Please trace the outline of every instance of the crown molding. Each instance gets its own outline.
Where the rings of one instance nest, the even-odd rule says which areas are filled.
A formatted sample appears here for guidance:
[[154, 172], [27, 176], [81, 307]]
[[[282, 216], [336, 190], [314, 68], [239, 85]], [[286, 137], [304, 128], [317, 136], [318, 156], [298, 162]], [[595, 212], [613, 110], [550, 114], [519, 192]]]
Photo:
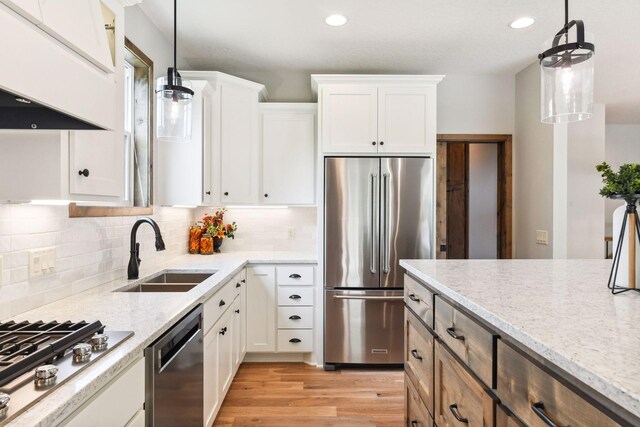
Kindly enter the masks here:
[[382, 86], [389, 85], [399, 86], [406, 85], [412, 85], [416, 86], [425, 85], [437, 85], [446, 75], [374, 75], [352, 74], [312, 74], [311, 78], [312, 92], [317, 99], [318, 87], [322, 85], [356, 85], [361, 84]]

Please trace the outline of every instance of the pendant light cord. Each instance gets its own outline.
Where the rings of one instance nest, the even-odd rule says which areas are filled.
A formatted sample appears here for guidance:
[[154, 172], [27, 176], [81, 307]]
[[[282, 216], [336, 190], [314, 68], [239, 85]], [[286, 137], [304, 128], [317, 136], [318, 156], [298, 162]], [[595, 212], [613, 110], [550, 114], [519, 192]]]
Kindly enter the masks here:
[[176, 69], [177, 71], [177, 0], [174, 0], [174, 59], [174, 73]]
[[568, 24], [569, 20], [568, 15], [569, 17], [569, 0], [565, 0], [565, 28]]

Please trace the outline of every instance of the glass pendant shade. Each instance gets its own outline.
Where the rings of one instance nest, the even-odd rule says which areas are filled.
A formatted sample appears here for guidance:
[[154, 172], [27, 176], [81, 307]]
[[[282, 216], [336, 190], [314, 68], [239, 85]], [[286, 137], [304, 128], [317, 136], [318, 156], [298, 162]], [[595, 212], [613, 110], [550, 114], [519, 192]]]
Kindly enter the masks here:
[[[173, 79], [172, 85], [167, 77], [157, 78], [156, 95], [157, 115], [158, 119], [157, 124], [157, 139], [172, 142], [187, 142], [191, 140], [192, 122], [192, 103], [193, 93], [191, 90], [191, 83], [182, 79], [178, 76]], [[178, 90], [179, 87], [186, 88], [188, 91]]]
[[590, 118], [593, 114], [594, 88], [594, 63], [595, 47], [592, 36], [584, 32], [584, 23], [580, 20], [568, 21], [568, 0], [565, 3], [565, 24], [559, 32], [551, 39], [545, 43], [543, 52], [538, 57], [541, 69], [541, 122], [550, 124], [574, 122]]

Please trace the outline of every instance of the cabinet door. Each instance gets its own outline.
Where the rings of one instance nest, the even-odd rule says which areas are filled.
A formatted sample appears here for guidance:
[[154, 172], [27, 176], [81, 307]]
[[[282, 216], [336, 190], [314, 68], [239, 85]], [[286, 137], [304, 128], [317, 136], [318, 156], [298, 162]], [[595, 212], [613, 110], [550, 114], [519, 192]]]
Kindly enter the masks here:
[[124, 137], [120, 132], [112, 131], [72, 131], [70, 135], [69, 164], [69, 193], [76, 195], [105, 196], [123, 198], [124, 185]]
[[293, 205], [298, 204], [313, 204], [315, 200], [315, 112], [291, 112], [263, 112], [261, 121], [262, 137], [262, 203], [269, 204]]
[[242, 362], [247, 351], [247, 293], [246, 274], [246, 270], [243, 270], [239, 276], [242, 286], [240, 296], [240, 363]]
[[378, 137], [377, 132], [377, 90], [376, 86], [355, 85], [353, 86], [329, 86], [322, 89], [321, 94], [321, 111], [320, 122], [322, 150], [326, 153], [376, 153]]
[[232, 362], [233, 372], [235, 373], [237, 369], [241, 362], [241, 316], [242, 312], [240, 309], [240, 299], [241, 298], [237, 297], [234, 302], [231, 308], [232, 312], [231, 325], [232, 323], [232, 335], [233, 339], [232, 348]]
[[378, 136], [379, 144], [378, 153], [435, 153], [436, 139], [436, 86], [430, 87], [381, 87], [378, 91]]
[[224, 83], [220, 85], [220, 127], [219, 131], [220, 155], [220, 199], [223, 204], [256, 204], [258, 200], [258, 137], [257, 133], [258, 115], [257, 111], [258, 95], [255, 90]]
[[205, 174], [205, 154], [209, 149], [205, 146], [210, 145], [210, 111], [212, 92], [210, 85], [204, 81], [192, 81], [194, 93], [192, 101], [192, 130], [191, 139], [186, 143], [179, 143], [162, 140], [158, 141], [157, 167], [158, 187], [158, 200], [161, 205], [175, 205], [198, 206], [202, 204], [207, 205], [208, 197], [212, 196], [205, 193], [211, 191], [208, 181], [203, 179]]
[[41, 15], [39, 0], [0, 0], [0, 3], [4, 4], [18, 13], [30, 21], [36, 24], [41, 23], [42, 19], [42, 13]]
[[276, 293], [275, 272], [274, 267], [256, 267], [247, 269], [247, 351], [252, 352], [274, 352], [276, 349], [276, 304], [275, 297]]
[[217, 378], [218, 394], [222, 400], [224, 396], [231, 384], [234, 372], [233, 365], [233, 338], [234, 332], [232, 310], [228, 310], [222, 318], [212, 330], [212, 332], [217, 334], [217, 338], [218, 342], [217, 347]]
[[217, 409], [221, 405], [220, 396], [218, 392], [218, 375], [217, 368], [218, 356], [217, 358], [218, 351], [217, 347], [218, 343], [218, 330], [213, 329], [204, 336], [204, 375], [203, 379], [204, 385], [204, 418], [207, 426], [212, 425], [214, 415]]
[[114, 69], [113, 60], [105, 27], [105, 15], [113, 16], [113, 12], [107, 11], [99, 0], [68, 0], [64, 1], [54, 0], [40, 0], [40, 6], [42, 17], [42, 27], [49, 33], [69, 47], [99, 67], [104, 71], [112, 73]]

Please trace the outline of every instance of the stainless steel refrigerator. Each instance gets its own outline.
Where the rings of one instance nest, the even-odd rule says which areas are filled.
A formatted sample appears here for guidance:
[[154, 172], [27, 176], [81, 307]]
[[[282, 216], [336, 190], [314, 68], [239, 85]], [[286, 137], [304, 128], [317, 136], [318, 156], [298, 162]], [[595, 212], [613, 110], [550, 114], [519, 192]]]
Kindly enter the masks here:
[[324, 242], [325, 329], [324, 346], [325, 369], [331, 369], [340, 364], [403, 364], [403, 270], [399, 265], [399, 259], [423, 259], [432, 257], [433, 209], [433, 162], [431, 158], [369, 157], [329, 157], [325, 159]]

